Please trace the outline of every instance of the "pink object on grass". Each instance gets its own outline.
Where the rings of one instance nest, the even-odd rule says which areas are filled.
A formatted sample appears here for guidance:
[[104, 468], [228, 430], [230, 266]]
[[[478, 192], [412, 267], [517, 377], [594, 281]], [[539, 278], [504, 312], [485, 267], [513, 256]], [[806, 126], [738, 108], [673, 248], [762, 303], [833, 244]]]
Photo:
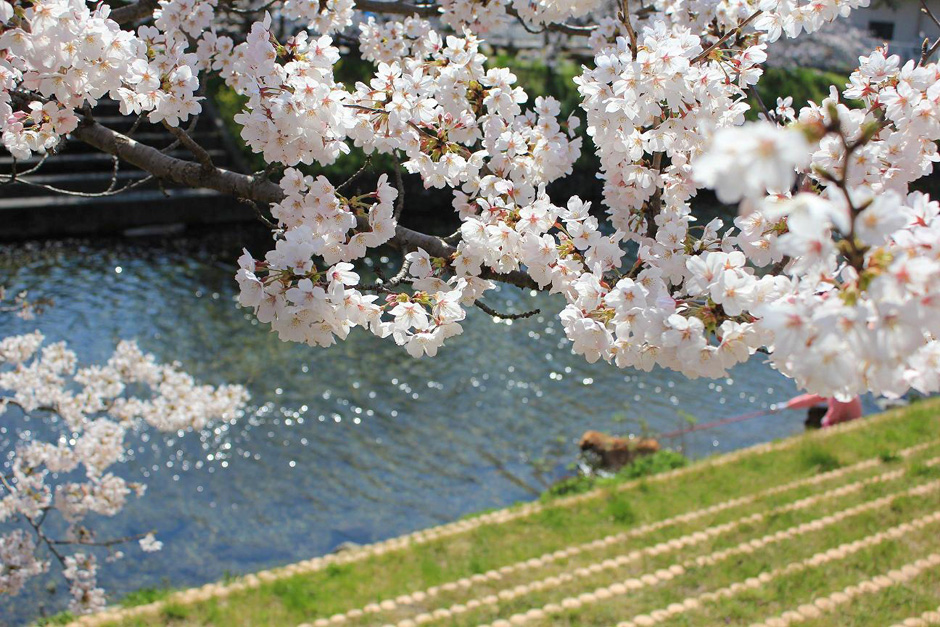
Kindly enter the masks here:
[[825, 403], [828, 405], [828, 410], [822, 421], [822, 426], [826, 427], [856, 419], [862, 416], [862, 408], [860, 398], [857, 396], [850, 401], [846, 402], [839, 401], [834, 398], [827, 398], [814, 394], [803, 394], [788, 401], [785, 406], [788, 409], [800, 409], [807, 408]]

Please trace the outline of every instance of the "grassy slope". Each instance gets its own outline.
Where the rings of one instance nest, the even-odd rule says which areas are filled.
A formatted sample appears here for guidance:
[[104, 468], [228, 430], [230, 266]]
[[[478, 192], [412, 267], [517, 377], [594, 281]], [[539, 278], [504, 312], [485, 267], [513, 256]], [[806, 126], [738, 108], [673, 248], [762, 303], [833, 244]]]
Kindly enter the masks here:
[[[512, 573], [495, 582], [474, 585], [469, 591], [444, 591], [423, 606], [402, 608], [343, 624], [383, 624], [492, 593], [587, 565], [758, 512], [898, 468], [907, 469], [903, 477], [866, 486], [860, 491], [825, 499], [808, 507], [739, 526], [692, 547], [643, 558], [632, 563], [491, 606], [485, 606], [433, 624], [476, 625], [521, 612], [719, 550], [940, 478], [940, 466], [928, 467], [922, 462], [940, 454], [940, 443], [905, 459], [897, 459], [897, 450], [940, 437], [940, 401], [924, 401], [859, 429], [824, 437], [801, 438], [794, 447], [746, 457], [724, 466], [695, 465], [689, 474], [659, 482], [642, 481], [623, 490], [610, 483], [600, 487], [597, 497], [564, 507], [551, 500], [541, 513], [498, 525], [485, 525], [467, 533], [344, 565], [332, 565], [322, 571], [285, 578], [217, 600], [190, 605], [169, 602], [160, 613], [123, 623], [130, 625], [294, 625], [480, 573], [696, 509], [870, 458], [880, 458], [880, 463], [813, 486], [800, 487], [653, 532], [534, 569]], [[939, 491], [923, 496], [898, 496], [887, 506], [857, 514], [843, 522], [707, 566], [692, 567], [675, 579], [528, 624], [607, 625], [715, 589], [934, 511], [940, 504]], [[750, 624], [906, 563], [939, 549], [936, 525], [799, 574], [781, 577], [755, 591], [745, 592], [682, 615], [665, 623], [679, 625]], [[889, 624], [940, 605], [937, 570], [924, 573], [908, 586], [895, 587], [857, 600], [840, 611], [840, 624]]]

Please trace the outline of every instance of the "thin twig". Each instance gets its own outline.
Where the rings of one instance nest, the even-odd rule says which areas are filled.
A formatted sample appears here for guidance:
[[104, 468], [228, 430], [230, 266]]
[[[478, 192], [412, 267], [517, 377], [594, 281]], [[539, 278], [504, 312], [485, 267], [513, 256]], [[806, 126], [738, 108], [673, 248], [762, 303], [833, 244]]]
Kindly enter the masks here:
[[51, 406], [38, 406], [29, 411], [22, 404], [11, 398], [5, 397], [0, 400], [6, 404], [14, 406], [20, 409], [25, 415], [35, 411], [39, 411], [53, 413], [61, 417], [61, 415], [57, 407]]
[[23, 172], [17, 172], [16, 167], [17, 161], [14, 157], [12, 173], [5, 175], [0, 175], [0, 179], [6, 178], [0, 182], [0, 184], [11, 184], [19, 181], [21, 177], [34, 173], [42, 167], [50, 155], [50, 153], [43, 153], [37, 164], [31, 168]]
[[371, 164], [371, 155], [366, 157], [362, 167], [345, 181], [335, 188], [335, 192], [341, 192], [359, 178], [368, 168]]
[[282, 0], [270, 0], [270, 1], [256, 8], [241, 9], [231, 5], [227, 5], [224, 7], [224, 11], [242, 15], [249, 15], [261, 12], [266, 11]]
[[79, 545], [101, 547], [108, 547], [126, 543], [141, 539], [150, 534], [147, 533], [141, 533], [133, 535], [103, 541], [83, 540], [60, 540], [50, 539], [48, 542], [55, 545]]
[[708, 58], [713, 51], [730, 38], [752, 22], [763, 13], [762, 9], [755, 12], [733, 29], [727, 32], [715, 42], [694, 58], [692, 59], [691, 64], [695, 64]]
[[140, 113], [130, 128], [125, 134], [130, 137], [135, 133], [145, 118], [145, 113]]
[[390, 279], [387, 283], [388, 285], [393, 287], [403, 283], [408, 283], [408, 277], [412, 263], [411, 260], [406, 257], [403, 262], [402, 266], [397, 274]]
[[506, 314], [498, 312], [478, 299], [474, 301], [474, 305], [489, 315], [500, 319], [511, 320], [523, 319], [531, 317], [540, 313], [540, 309], [536, 309], [516, 314]]
[[30, 524], [39, 539], [44, 543], [50, 551], [57, 559], [59, 561], [63, 568], [67, 568], [66, 562], [64, 556], [57, 550], [55, 546], [44, 533], [39, 525], [28, 516], [24, 516], [25, 520]]
[[629, 11], [629, 0], [620, 0], [620, 13], [619, 17], [626, 29], [630, 40], [630, 49], [635, 59], [638, 49], [637, 36], [632, 24]]
[[776, 116], [771, 113], [765, 104], [757, 88], [753, 85], [749, 85], [748, 90], [750, 94], [757, 102], [768, 121], [777, 122]]
[[927, 4], [925, 0], [919, 0], [922, 8], [922, 12], [924, 12], [939, 29], [940, 27], [940, 21], [932, 12]]
[[181, 142], [194, 156], [199, 163], [205, 168], [209, 170], [214, 169], [214, 165], [208, 152], [200, 145], [191, 138], [187, 132], [180, 128], [172, 126], [164, 120], [162, 125]]
[[517, 19], [523, 26], [526, 31], [535, 34], [540, 34], [547, 31], [556, 32], [572, 36], [588, 36], [598, 27], [595, 25], [584, 26], [562, 23], [551, 23], [544, 25], [542, 29], [538, 30], [531, 29], [511, 4], [507, 4], [506, 9], [507, 14]]
[[69, 190], [42, 183], [40, 183], [27, 179], [21, 177], [16, 180], [17, 183], [40, 188], [59, 194], [80, 197], [95, 198], [110, 197], [128, 191], [155, 179], [151, 174], [141, 179], [132, 182], [118, 189], [113, 189], [116, 181], [116, 176], [112, 176], [111, 183], [106, 190], [99, 192], [84, 192], [73, 190]]
[[247, 198], [241, 197], [236, 200], [252, 208], [255, 213], [257, 218], [270, 229], [275, 230], [279, 228], [279, 226], [267, 218], [261, 210], [260, 206], [254, 200]]

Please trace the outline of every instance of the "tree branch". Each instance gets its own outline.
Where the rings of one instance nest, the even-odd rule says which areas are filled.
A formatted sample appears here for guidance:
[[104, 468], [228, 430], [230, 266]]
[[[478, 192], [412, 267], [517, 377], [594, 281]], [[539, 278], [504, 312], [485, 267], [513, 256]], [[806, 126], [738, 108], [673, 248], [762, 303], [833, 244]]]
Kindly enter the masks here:
[[213, 166], [207, 170], [202, 164], [171, 157], [150, 146], [145, 145], [103, 126], [96, 121], [89, 124], [80, 126], [73, 132], [72, 136], [104, 152], [118, 157], [162, 179], [170, 180], [193, 188], [209, 188], [236, 196], [268, 203], [278, 202], [284, 197], [279, 185], [259, 176], [241, 174]]
[[526, 31], [535, 34], [541, 33], [545, 31], [559, 32], [571, 36], [590, 36], [593, 31], [598, 27], [594, 26], [584, 26], [561, 23], [552, 23], [544, 25], [542, 29], [538, 30], [532, 30], [513, 6], [509, 3], [506, 7], [507, 14], [517, 19]]
[[540, 313], [541, 309], [536, 309], [524, 312], [513, 314], [501, 313], [490, 307], [481, 300], [474, 300], [474, 305], [489, 315], [496, 318], [507, 320], [517, 320], [531, 317]]
[[101, 547], [109, 547], [128, 543], [133, 541], [142, 539], [148, 535], [148, 533], [140, 533], [132, 535], [102, 541], [86, 540], [79, 539], [77, 540], [65, 540], [49, 539], [48, 543], [55, 545], [77, 545]]
[[940, 22], [930, 9], [925, 0], [920, 0], [921, 7], [922, 12], [926, 14], [937, 27], [940, 28]]
[[402, 174], [402, 166], [396, 155], [395, 162], [395, 178], [398, 195], [394, 209], [393, 217], [396, 223], [399, 221], [404, 208], [405, 191]]
[[632, 24], [632, 21], [630, 15], [629, 0], [620, 0], [620, 6], [619, 17], [627, 31], [630, 43], [630, 49], [634, 58], [636, 58], [638, 47], [637, 36]]
[[[656, 190], [653, 195], [644, 207], [643, 214], [646, 221], [646, 236], [655, 240], [658, 229], [655, 218], [660, 212], [662, 188], [657, 185]], [[651, 169], [656, 170], [658, 176], [661, 175], [663, 166], [662, 160], [663, 156], [663, 152], [656, 152], [653, 156]]]
[[371, 164], [371, 155], [366, 157], [363, 164], [360, 169], [348, 178], [347, 180], [335, 187], [336, 192], [341, 192], [356, 181], [360, 177], [364, 174]]
[[415, 15], [422, 17], [434, 17], [440, 15], [439, 5], [433, 4], [413, 4], [406, 2], [389, 2], [378, 0], [356, 0], [355, 4], [355, 8], [362, 11], [378, 13], [402, 15], [406, 16]]
[[[117, 156], [125, 161], [162, 179], [169, 180], [189, 187], [211, 189], [240, 198], [244, 198], [269, 204], [281, 201], [284, 196], [282, 189], [262, 175], [241, 174], [214, 166], [207, 168], [199, 163], [171, 157], [150, 146], [145, 145], [93, 121], [77, 128], [72, 136], [106, 153]], [[399, 249], [422, 247], [429, 255], [451, 260], [458, 250], [440, 237], [419, 232], [397, 225], [395, 235], [390, 244]], [[541, 289], [525, 272], [515, 271], [505, 274], [485, 271], [483, 277], [529, 289]]]
[[170, 133], [188, 149], [204, 168], [208, 169], [212, 169], [214, 165], [209, 154], [203, 147], [193, 140], [186, 131], [181, 128], [172, 126], [164, 120], [163, 125]]
[[717, 41], [712, 44], [701, 53], [691, 60], [690, 64], [695, 64], [701, 61], [708, 59], [711, 53], [730, 38], [738, 33], [758, 17], [763, 14], [763, 10], [759, 9], [746, 19], [720, 37]]

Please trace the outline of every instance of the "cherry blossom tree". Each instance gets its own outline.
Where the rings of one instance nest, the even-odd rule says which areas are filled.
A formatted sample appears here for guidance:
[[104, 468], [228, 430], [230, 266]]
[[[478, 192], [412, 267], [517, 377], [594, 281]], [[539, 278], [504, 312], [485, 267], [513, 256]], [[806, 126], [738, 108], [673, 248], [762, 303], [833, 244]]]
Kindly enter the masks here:
[[[932, 60], [940, 43], [925, 41], [920, 60], [903, 63], [882, 46], [861, 57], [845, 88], [796, 112], [787, 98], [760, 108], [761, 121], [744, 124], [771, 43], [817, 30], [865, 4], [868, 0], [654, 0], [634, 6], [627, 0], [612, 8], [600, 0], [447, 0], [418, 4], [395, 0], [141, 0], [118, 8], [75, 0], [0, 0], [0, 130], [3, 144], [16, 158], [53, 154], [67, 135], [171, 182], [221, 191], [258, 206], [275, 234], [271, 251], [246, 251], [237, 264], [240, 301], [284, 340], [327, 347], [356, 329], [398, 344], [415, 357], [442, 355], [473, 307], [498, 316], [484, 301], [497, 282], [563, 295], [564, 305], [558, 313], [574, 353], [621, 368], [667, 367], [690, 377], [719, 377], [757, 352], [808, 391], [845, 399], [866, 391], [889, 396], [940, 389], [940, 205], [910, 186], [933, 170], [940, 133], [940, 71]], [[4, 339], [3, 358], [12, 369], [0, 382], [28, 399], [15, 401], [32, 412], [60, 393], [20, 382], [18, 373], [40, 371], [84, 385], [85, 395], [53, 406], [70, 428], [70, 412], [118, 414], [82, 427], [94, 441], [120, 442], [124, 420], [162, 421], [139, 402], [112, 403], [120, 380], [155, 382], [184, 376], [156, 365], [126, 344], [102, 370], [74, 370], [74, 357], [59, 345], [38, 351], [39, 337]], [[515, 24], [589, 47], [594, 57], [574, 80], [581, 98], [579, 111], [563, 120], [559, 101], [522, 90], [511, 70], [495, 66], [486, 58], [486, 33]], [[246, 99], [235, 119], [245, 143], [270, 166], [251, 176], [221, 169], [188, 132], [201, 110], [204, 84], [216, 76]], [[403, 228], [404, 176], [418, 177], [425, 187], [450, 189], [460, 229], [446, 236]], [[181, 160], [100, 124], [91, 108], [105, 96], [120, 101], [121, 113], [164, 125], [194, 157]], [[398, 166], [381, 176], [373, 192], [350, 196], [349, 182], [305, 175], [307, 165], [327, 166], [351, 151], [388, 156]], [[25, 468], [85, 467], [89, 495], [101, 490], [110, 456], [91, 460], [73, 446], [32, 444], [20, 455]], [[550, 197], [546, 186], [567, 177], [582, 149], [599, 156], [603, 207], [572, 197]], [[369, 251], [388, 244], [402, 253], [397, 275], [366, 284], [359, 275]], [[705, 188], [739, 207], [736, 217], [698, 224], [695, 198]], [[333, 73], [343, 50], [358, 54], [374, 66], [370, 79], [345, 86]], [[34, 488], [68, 515], [110, 505], [55, 495], [40, 482]], [[35, 540], [22, 534], [0, 539], [0, 555], [28, 555]], [[216, 416], [231, 411], [239, 394], [215, 390], [207, 402]], [[62, 562], [74, 582], [95, 568], [84, 554]], [[194, 393], [189, 382], [156, 390], [162, 403]], [[0, 589], [15, 589], [18, 580], [0, 572]], [[32, 573], [43, 565], [25, 560], [16, 572]]]
[[[203, 428], [209, 421], [235, 419], [248, 397], [242, 386], [201, 386], [175, 365], [161, 365], [131, 342], [122, 342], [104, 365], [78, 368], [78, 356], [62, 342], [45, 345], [42, 333], [8, 336], [0, 340], [0, 416], [18, 413], [20, 418], [33, 418], [6, 453], [7, 469], [0, 469], [0, 523], [13, 530], [0, 534], [0, 594], [17, 594], [28, 580], [47, 571], [54, 559], [70, 587], [70, 610], [80, 614], [104, 608], [105, 591], [97, 585], [98, 553], [111, 562], [124, 556], [124, 547], [136, 540], [144, 553], [160, 550], [162, 544], [149, 529], [134, 537], [102, 538], [84, 520], [91, 514], [113, 516], [122, 511], [132, 495], [143, 496], [147, 485], [126, 481], [117, 468], [125, 459], [128, 438], [146, 427], [172, 433]], [[28, 319], [41, 306], [19, 294], [12, 304], [1, 309]]]

